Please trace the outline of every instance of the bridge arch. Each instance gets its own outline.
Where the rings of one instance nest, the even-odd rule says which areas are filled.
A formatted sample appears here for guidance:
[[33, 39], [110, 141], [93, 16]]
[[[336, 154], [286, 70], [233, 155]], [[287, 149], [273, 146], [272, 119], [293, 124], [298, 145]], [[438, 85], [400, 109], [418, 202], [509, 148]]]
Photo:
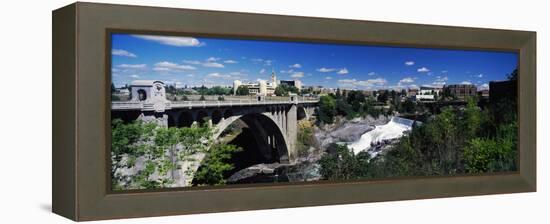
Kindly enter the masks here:
[[285, 134], [277, 122], [270, 116], [260, 113], [251, 113], [242, 115], [232, 116], [219, 122], [215, 127], [215, 132], [212, 139], [218, 139], [224, 130], [228, 128], [232, 124], [239, 120], [243, 121], [250, 129], [254, 130], [253, 135], [258, 144], [258, 149], [266, 158], [266, 160], [271, 160], [283, 163], [289, 163], [289, 157], [288, 142]]
[[223, 114], [223, 118], [226, 119], [231, 118], [229, 117], [233, 116], [233, 111], [230, 109], [226, 109]]
[[203, 110], [201, 110], [197, 112], [197, 114], [196, 121], [202, 124], [206, 122], [209, 119], [211, 119], [207, 111]]
[[[218, 124], [214, 126], [215, 129], [213, 139], [218, 139], [225, 130], [234, 123], [243, 122], [247, 127], [246, 131], [243, 128], [242, 134], [246, 132], [245, 141], [239, 141], [243, 144], [248, 146], [244, 150], [235, 154], [236, 157], [231, 158], [235, 168], [232, 172], [224, 174], [229, 176], [234, 172], [259, 163], [271, 163], [276, 162], [289, 164], [289, 151], [286, 136], [278, 125], [276, 121], [272, 119], [269, 113], [250, 113], [232, 116], [226, 119], [222, 119]], [[189, 168], [193, 170], [199, 170], [203, 164], [205, 153], [197, 158], [198, 163]], [[256, 147], [250, 147], [249, 137], [253, 138], [255, 143], [251, 143]], [[197, 184], [192, 176], [189, 177], [193, 184]], [[235, 139], [239, 138], [238, 135]]]
[[221, 120], [223, 117], [223, 115], [221, 111], [219, 110], [214, 110], [212, 113], [211, 119], [212, 119], [213, 124], [218, 124]]
[[189, 127], [193, 124], [194, 120], [194, 117], [192, 112], [190, 111], [184, 111], [180, 113], [178, 121], [178, 127]]
[[306, 110], [303, 106], [298, 106], [297, 109], [297, 120], [309, 119], [308, 118], [308, 114]]

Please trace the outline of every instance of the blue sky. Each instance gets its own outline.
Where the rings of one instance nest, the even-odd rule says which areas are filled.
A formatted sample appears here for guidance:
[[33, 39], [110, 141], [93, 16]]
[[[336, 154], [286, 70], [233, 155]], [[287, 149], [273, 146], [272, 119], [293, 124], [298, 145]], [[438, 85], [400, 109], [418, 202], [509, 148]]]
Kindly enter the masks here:
[[287, 80], [299, 79], [307, 86], [314, 85], [334, 88], [357, 89], [390, 89], [413, 88], [421, 86], [440, 86], [448, 84], [470, 83], [486, 89], [489, 81], [502, 80], [517, 66], [517, 54], [505, 52], [475, 51], [354, 45], [330, 44], [274, 41], [168, 36], [112, 34], [112, 81], [118, 87], [137, 79], [160, 80], [180, 86], [199, 86], [232, 85], [233, 80], [250, 81], [269, 80], [272, 72], [276, 73], [278, 79]]

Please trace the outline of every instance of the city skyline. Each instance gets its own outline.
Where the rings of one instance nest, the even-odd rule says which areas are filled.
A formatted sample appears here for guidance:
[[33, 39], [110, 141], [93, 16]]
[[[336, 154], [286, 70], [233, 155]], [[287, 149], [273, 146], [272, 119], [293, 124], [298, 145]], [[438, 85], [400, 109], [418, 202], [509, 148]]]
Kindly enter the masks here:
[[129, 84], [134, 80], [150, 79], [161, 80], [179, 87], [188, 86], [231, 86], [234, 80], [240, 80], [244, 82], [256, 82], [260, 80], [269, 80], [273, 71], [279, 80], [299, 80], [307, 86], [321, 86], [329, 88], [355, 89], [364, 90], [416, 88], [423, 86], [442, 86], [448, 84], [475, 84], [479, 89], [488, 88], [489, 81], [504, 80], [517, 66], [517, 54], [509, 52], [496, 52], [395, 47], [275, 41], [168, 36], [112, 34], [112, 81], [117, 88]]

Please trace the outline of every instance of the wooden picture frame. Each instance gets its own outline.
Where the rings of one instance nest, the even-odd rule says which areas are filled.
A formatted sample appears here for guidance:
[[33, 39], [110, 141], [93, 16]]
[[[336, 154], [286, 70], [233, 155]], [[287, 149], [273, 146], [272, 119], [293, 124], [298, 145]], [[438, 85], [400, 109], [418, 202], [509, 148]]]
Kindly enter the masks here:
[[[419, 199], [524, 192], [536, 192], [536, 32], [363, 21], [211, 11], [86, 3], [78, 2], [53, 11], [53, 212], [76, 221], [246, 210]], [[212, 37], [235, 37], [249, 39], [263, 39], [398, 46], [506, 51], [518, 52], [519, 58], [518, 112], [519, 116], [519, 172], [458, 176], [393, 178], [367, 181], [331, 181], [315, 183], [243, 185], [224, 187], [213, 187], [151, 191], [112, 192], [106, 176], [109, 171], [108, 156], [110, 140], [110, 68], [108, 34], [114, 31], [131, 31], [135, 33], [162, 34], [193, 34]]]

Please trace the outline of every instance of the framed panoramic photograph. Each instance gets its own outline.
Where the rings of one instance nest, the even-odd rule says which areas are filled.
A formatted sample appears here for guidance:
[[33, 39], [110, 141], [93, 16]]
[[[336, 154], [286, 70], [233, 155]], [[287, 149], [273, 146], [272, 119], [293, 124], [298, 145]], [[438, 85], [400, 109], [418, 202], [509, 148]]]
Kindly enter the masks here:
[[76, 3], [53, 12], [54, 33], [53, 78], [54, 91], [53, 184], [53, 212], [75, 220], [87, 220], [351, 203], [536, 191], [535, 32], [436, 26], [175, 9], [82, 3]]

